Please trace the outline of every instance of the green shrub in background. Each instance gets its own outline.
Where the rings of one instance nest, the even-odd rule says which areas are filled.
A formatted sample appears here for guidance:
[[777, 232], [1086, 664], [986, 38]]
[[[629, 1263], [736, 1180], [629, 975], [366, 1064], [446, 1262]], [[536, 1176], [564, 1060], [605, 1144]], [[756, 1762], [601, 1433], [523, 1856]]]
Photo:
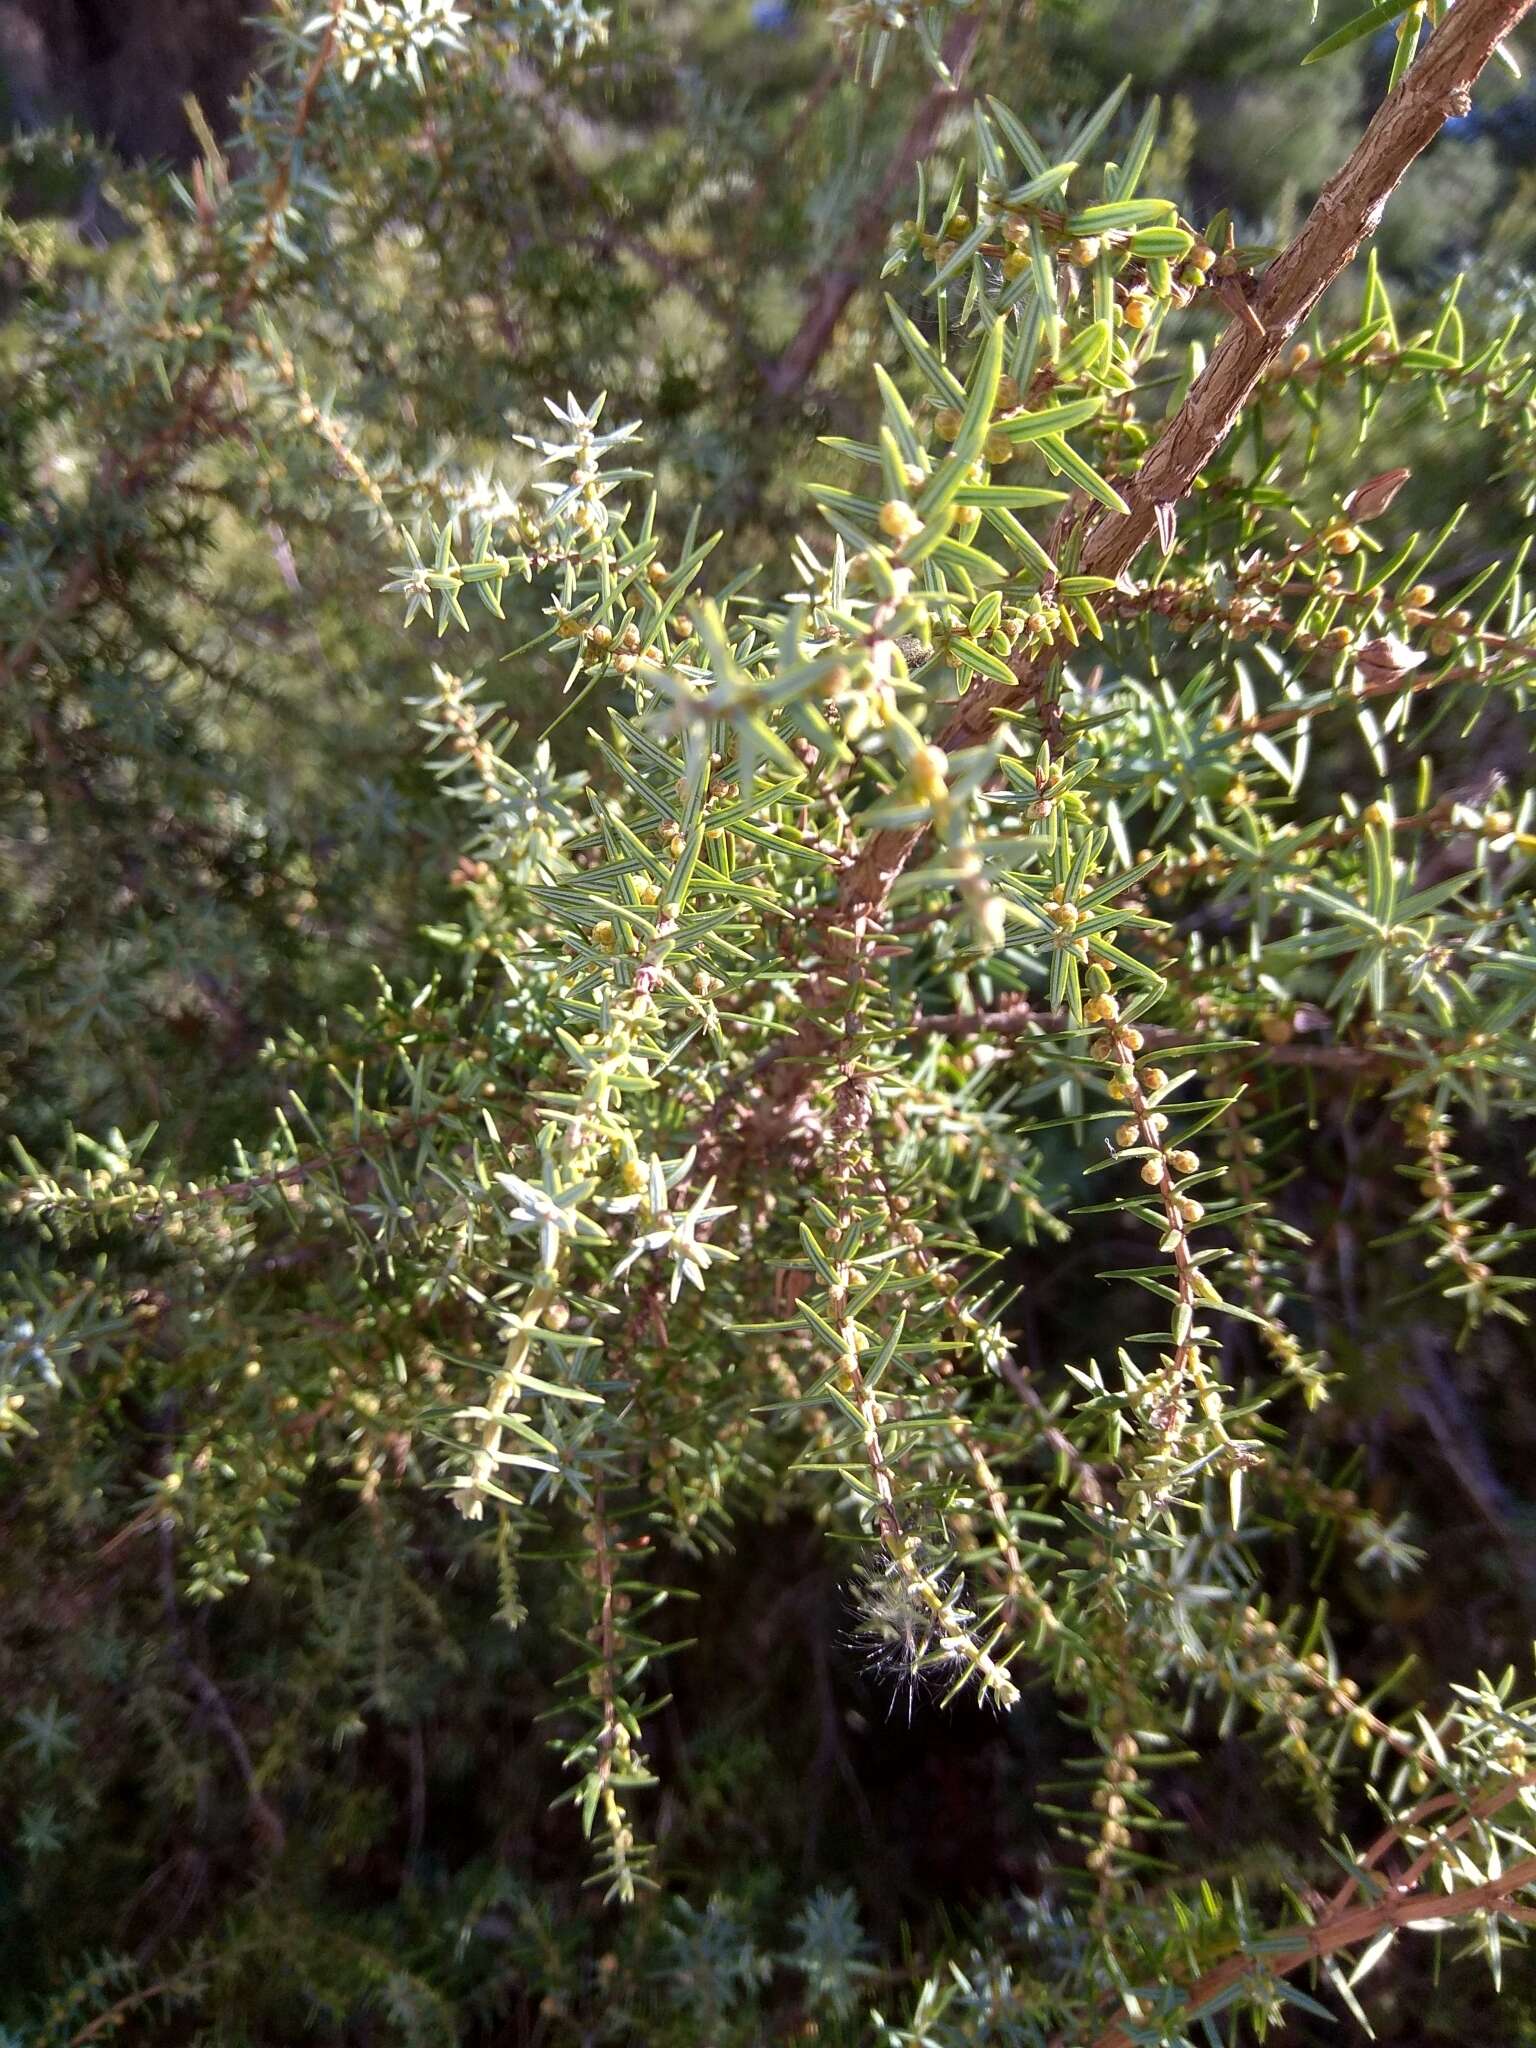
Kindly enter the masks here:
[[[1414, 163], [1524, 14], [1519, 0], [1376, 8], [1347, 26], [1293, 11], [1227, 48], [1213, 8], [1128, 50], [1121, 10], [896, 5], [706, 18], [688, 8], [338, 3], [279, 14], [235, 137], [176, 174], [124, 173], [69, 135], [18, 139], [15, 179], [99, 176], [129, 232], [102, 245], [52, 217], [6, 217], [5, 631], [6, 1089], [16, 1164], [5, 1189], [5, 2021], [16, 2040], [1178, 2043], [1367, 2020], [1390, 2040], [1518, 2038], [1534, 2003], [1521, 1944], [1535, 1903], [1528, 1509], [1510, 1447], [1529, 1441], [1525, 1136], [1533, 1063], [1530, 537], [1536, 372], [1507, 270], [1424, 276], [1467, 231], [1424, 212], [1389, 267], [1357, 253], [1398, 181], [1455, 161], [1487, 217], [1518, 204], [1497, 148]], [[1327, 165], [1268, 159], [1304, 109], [1329, 131], [1356, 111]]]

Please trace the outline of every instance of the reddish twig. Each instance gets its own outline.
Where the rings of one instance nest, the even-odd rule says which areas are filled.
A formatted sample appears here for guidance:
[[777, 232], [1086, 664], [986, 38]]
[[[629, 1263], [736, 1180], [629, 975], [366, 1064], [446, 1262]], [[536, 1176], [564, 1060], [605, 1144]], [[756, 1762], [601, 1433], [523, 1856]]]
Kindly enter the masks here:
[[[1244, 1979], [1280, 1979], [1307, 1965], [1368, 1942], [1386, 1930], [1438, 1918], [1469, 1919], [1484, 1912], [1505, 1910], [1523, 1919], [1524, 1909], [1510, 1904], [1515, 1894], [1536, 1885], [1536, 1855], [1521, 1858], [1484, 1883], [1449, 1892], [1419, 1890], [1437, 1849], [1451, 1844], [1476, 1823], [1497, 1813], [1534, 1780], [1528, 1777], [1506, 1782], [1469, 1809], [1458, 1822], [1425, 1846], [1397, 1881], [1388, 1883], [1380, 1896], [1361, 1904], [1351, 1904], [1357, 1880], [1350, 1879], [1318, 1922], [1295, 1929], [1294, 1940], [1267, 1948], [1262, 1955], [1239, 1954], [1214, 1967], [1189, 1985], [1182, 2012], [1189, 2017], [1217, 2008]], [[1361, 1868], [1370, 1869], [1422, 1818], [1455, 1802], [1451, 1795], [1439, 1795], [1384, 1832], [1362, 1860]], [[1133, 2048], [1138, 2036], [1118, 2022], [1096, 2037], [1092, 2048]]]
[[1449, 117], [1466, 112], [1471, 88], [1496, 48], [1516, 27], [1533, 0], [1458, 0], [1400, 84], [1379, 107], [1350, 158], [1322, 190], [1301, 232], [1268, 269], [1253, 304], [1256, 322], [1237, 321], [1229, 328], [1205, 370], [1126, 488], [1127, 514], [1102, 522], [1086, 543], [1083, 571], [1113, 577], [1126, 567], [1155, 530], [1158, 506], [1173, 505], [1186, 494], [1228, 436], [1271, 365], [1332, 283], [1375, 231], [1388, 197]]
[[[1129, 511], [1089, 529], [1076, 567], [1081, 573], [1118, 576], [1156, 529], [1159, 509], [1183, 497], [1224, 442], [1253, 393], [1294, 332], [1378, 224], [1386, 199], [1449, 116], [1464, 107], [1473, 81], [1534, 0], [1459, 0], [1401, 83], [1382, 105], [1345, 165], [1324, 188], [1300, 233], [1267, 272], [1255, 302], [1264, 333], [1245, 322], [1235, 323], [1136, 473], [1122, 484]], [[921, 826], [873, 832], [844, 872], [838, 894], [837, 923], [865, 934], [882, 915], [894, 886], [925, 834]], [[938, 742], [948, 756], [988, 743], [998, 729], [999, 712], [1041, 700], [1053, 660], [1048, 652], [1021, 661], [1013, 685], [988, 680], [975, 682]], [[1058, 525], [1056, 546], [1064, 544], [1083, 510], [1074, 506]]]
[[952, 83], [934, 85], [916, 112], [877, 187], [860, 208], [849, 231], [827, 269], [794, 337], [765, 373], [764, 383], [774, 398], [783, 399], [802, 389], [830, 344], [846, 308], [866, 275], [871, 247], [884, 247], [884, 226], [893, 201], [933, 143], [945, 117], [958, 103], [962, 85], [981, 32], [980, 10], [973, 10], [953, 23], [942, 52]]

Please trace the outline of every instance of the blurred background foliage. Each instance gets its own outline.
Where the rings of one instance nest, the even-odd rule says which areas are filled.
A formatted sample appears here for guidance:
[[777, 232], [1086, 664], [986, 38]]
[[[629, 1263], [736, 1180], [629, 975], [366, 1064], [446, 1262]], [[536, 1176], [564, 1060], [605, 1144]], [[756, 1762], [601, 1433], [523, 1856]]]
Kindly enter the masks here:
[[[0, 8], [0, 192], [0, 640], [35, 654], [0, 723], [0, 1116], [32, 1154], [56, 1153], [68, 1128], [139, 1133], [180, 1179], [215, 1174], [283, 1096], [287, 1032], [346, 1047], [379, 975], [410, 988], [439, 965], [430, 932], [464, 887], [454, 831], [406, 704], [423, 693], [424, 652], [379, 590], [401, 526], [463, 508], [466, 470], [489, 506], [513, 502], [529, 471], [512, 440], [551, 393], [609, 391], [610, 417], [641, 419], [663, 493], [727, 532], [719, 576], [760, 561], [780, 588], [819, 434], [868, 428], [885, 234], [910, 205], [915, 135], [941, 190], [951, 154], [931, 72], [904, 50], [871, 92], [810, 0], [614, 0], [607, 39], [441, 69], [424, 95], [395, 81], [327, 104], [291, 246], [278, 247], [245, 316], [253, 335], [166, 471], [122, 491], [227, 307], [240, 252], [199, 243], [199, 193], [264, 163], [271, 47], [215, 6], [96, 9]], [[497, 1593], [480, 1547], [430, 1500], [373, 1519], [331, 1485], [301, 1474], [282, 1564], [224, 1605], [177, 1614], [173, 1563], [102, 1518], [107, 1452], [53, 1444], [53, 1492], [23, 1501], [1, 1473], [0, 2006], [12, 2040], [58, 2047], [110, 2035], [227, 2043], [678, 2042], [860, 2037], [842, 2010], [867, 1963], [899, 1985], [908, 1953], [951, 1945], [962, 1969], [985, 1978], [990, 1924], [1020, 1929], [1050, 1838], [1035, 1806], [1069, 1736], [1044, 1706], [1006, 1719], [903, 1699], [848, 1641], [844, 1593], [818, 1532], [783, 1522], [695, 1560], [666, 1628], [711, 1644], [708, 1665], [678, 1656], [657, 1745], [674, 1893], [617, 1922], [585, 1891], [578, 1831], [535, 1730], [554, 1672], [540, 1630], [488, 1626]], [[1051, 137], [1129, 72], [1133, 101], [1164, 100], [1151, 184], [1197, 221], [1231, 205], [1244, 241], [1282, 240], [1361, 129], [1391, 60], [1379, 38], [1300, 71], [1318, 29], [1304, 0], [1047, 0], [989, 12], [970, 68]], [[1521, 1657], [1536, 1607], [1535, 1405], [1527, 1337], [1495, 1326], [1466, 1375], [1403, 1372], [1402, 1317], [1382, 1299], [1339, 1305], [1320, 1276], [1317, 1314], [1347, 1391], [1319, 1422], [1386, 1523], [1406, 1509], [1428, 1568], [1388, 1589], [1339, 1558], [1326, 1576], [1336, 1627], [1385, 1667], [1408, 1644], [1431, 1675]], [[1476, 257], [1468, 301], [1496, 319], [1527, 307], [1536, 248], [1536, 95], [1498, 73], [1392, 200], [1378, 246], [1406, 309]], [[1509, 496], [1431, 415], [1378, 426], [1380, 458], [1410, 464], [1409, 523], [1468, 498], [1468, 559], [1512, 529]], [[1406, 1977], [1377, 2016], [1388, 2042], [1536, 2040], [1536, 1996], [1515, 1975], [1495, 2016], [1483, 1982]], [[1337, 1256], [1378, 1229], [1393, 1156], [1379, 1128], [1307, 1161]], [[1020, 1254], [1028, 1348], [1053, 1359], [1083, 1335], [1070, 1253]], [[1229, 1865], [1254, 1791], [1236, 1752], [1177, 1791], [1196, 1848]], [[528, 753], [566, 704], [558, 649], [489, 672]], [[197, 1675], [210, 1670], [262, 1719], [262, 1755], [243, 1784]], [[508, 589], [507, 651], [542, 633], [536, 598]], [[846, 272], [847, 298], [814, 354], [796, 344]], [[555, 767], [572, 765], [592, 703], [553, 729]], [[89, 588], [63, 615], [57, 598], [82, 561]], [[287, 1842], [258, 1839], [280, 1789]], [[1505, 1187], [1521, 1181], [1516, 1156], [1484, 1162]], [[1135, 1312], [1094, 1299], [1096, 1328]], [[121, 1429], [145, 1426], [124, 1385]]]

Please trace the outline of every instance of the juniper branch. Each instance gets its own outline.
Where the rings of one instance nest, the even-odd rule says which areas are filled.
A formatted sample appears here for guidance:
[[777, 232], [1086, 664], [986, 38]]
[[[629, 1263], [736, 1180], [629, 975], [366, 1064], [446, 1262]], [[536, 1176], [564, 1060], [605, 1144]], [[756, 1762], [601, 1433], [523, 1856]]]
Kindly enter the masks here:
[[[1448, 119], [1466, 106], [1471, 85], [1532, 5], [1532, 0], [1460, 0], [1400, 84], [1378, 110], [1353, 153], [1321, 193], [1301, 231], [1268, 271], [1254, 303], [1262, 332], [1245, 321], [1234, 321], [1205, 370], [1122, 493], [1129, 510], [1087, 531], [1076, 567], [1083, 574], [1118, 577], [1157, 527], [1158, 508], [1175, 504], [1186, 495], [1225, 441], [1264, 376], [1309, 313], [1371, 235], [1394, 188]], [[878, 919], [923, 836], [923, 827], [874, 832], [843, 876], [839, 889], [840, 924]], [[974, 684], [938, 742], [950, 756], [986, 743], [996, 731], [999, 711], [1040, 702], [1054, 658], [1047, 651], [1021, 660], [1013, 685], [983, 680]], [[1056, 559], [1083, 515], [1074, 505], [1059, 522], [1052, 552]]]
[[[1366, 1943], [1387, 1930], [1405, 1928], [1426, 1920], [1469, 1920], [1480, 1914], [1504, 1911], [1524, 1915], [1514, 1903], [1517, 1894], [1536, 1885], [1536, 1856], [1522, 1857], [1482, 1883], [1449, 1891], [1426, 1891], [1419, 1889], [1438, 1848], [1448, 1846], [1473, 1824], [1497, 1812], [1532, 1781], [1526, 1778], [1503, 1784], [1424, 1848], [1401, 1879], [1368, 1903], [1349, 1904], [1355, 1883], [1351, 1879], [1321, 1920], [1296, 1929], [1294, 1939], [1285, 1946], [1269, 1945], [1259, 1954], [1241, 1953], [1216, 1966], [1191, 1985], [1181, 2011], [1187, 2019], [1220, 2009], [1235, 1988], [1249, 1980], [1284, 1978], [1305, 1966]], [[1405, 1832], [1414, 1820], [1450, 1802], [1442, 1794], [1384, 1833], [1363, 1863], [1369, 1869]], [[1092, 2048], [1131, 2048], [1141, 2034], [1118, 2022], [1096, 2037]]]

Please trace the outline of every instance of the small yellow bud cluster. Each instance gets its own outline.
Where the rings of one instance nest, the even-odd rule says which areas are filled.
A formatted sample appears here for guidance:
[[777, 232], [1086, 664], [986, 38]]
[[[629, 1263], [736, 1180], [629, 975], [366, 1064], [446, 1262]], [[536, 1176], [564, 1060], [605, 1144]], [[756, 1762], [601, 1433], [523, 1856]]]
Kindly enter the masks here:
[[631, 622], [624, 627], [619, 636], [616, 649], [612, 656], [612, 666], [618, 674], [626, 674], [632, 671], [640, 655], [642, 645], [641, 636], [637, 626]]
[[1207, 244], [1198, 240], [1189, 252], [1179, 274], [1179, 283], [1185, 292], [1192, 295], [1207, 283], [1210, 271], [1216, 260], [1216, 252]]
[[1024, 614], [1022, 623], [1025, 636], [1034, 646], [1049, 644], [1062, 618], [1058, 606], [1045, 603], [1037, 599]]
[[1442, 659], [1456, 652], [1462, 637], [1472, 623], [1472, 615], [1464, 609], [1458, 609], [1444, 616], [1442, 623], [1429, 635], [1428, 646], [1431, 654]]
[[1487, 1257], [1480, 1255], [1468, 1215], [1458, 1208], [1456, 1192], [1458, 1162], [1450, 1150], [1452, 1132], [1446, 1119], [1427, 1100], [1411, 1103], [1401, 1118], [1408, 1141], [1423, 1157], [1418, 1189], [1429, 1206], [1428, 1223], [1444, 1247], [1430, 1264], [1448, 1260], [1460, 1275], [1468, 1318], [1474, 1322], [1487, 1308], [1493, 1269]]
[[1111, 1033], [1094, 1041], [1091, 1051], [1095, 1060], [1108, 1061], [1121, 1057], [1126, 1053], [1135, 1054], [1142, 1050], [1145, 1043], [1144, 1034], [1136, 1026], [1129, 1024], [1117, 1024]]
[[946, 774], [948, 764], [946, 755], [941, 748], [928, 744], [922, 744], [915, 749], [908, 764], [908, 772], [914, 791], [922, 801], [931, 806], [936, 806], [944, 801], [948, 794]]
[[921, 531], [923, 522], [911, 504], [905, 500], [892, 498], [880, 507], [878, 522], [881, 532], [900, 545], [913, 538]]
[[454, 752], [466, 758], [481, 778], [482, 793], [488, 798], [495, 796], [496, 755], [493, 748], [482, 737], [473, 711], [465, 699], [462, 680], [441, 668], [434, 668], [434, 675], [439, 695], [436, 712], [451, 733], [449, 744]]
[[1101, 1780], [1093, 1799], [1094, 1808], [1103, 1815], [1098, 1842], [1085, 1859], [1087, 1868], [1103, 1881], [1114, 1872], [1117, 1853], [1131, 1846], [1131, 1832], [1124, 1817], [1128, 1811], [1128, 1795], [1138, 1779], [1137, 1763], [1139, 1746], [1133, 1734], [1121, 1733], [1111, 1741]]

